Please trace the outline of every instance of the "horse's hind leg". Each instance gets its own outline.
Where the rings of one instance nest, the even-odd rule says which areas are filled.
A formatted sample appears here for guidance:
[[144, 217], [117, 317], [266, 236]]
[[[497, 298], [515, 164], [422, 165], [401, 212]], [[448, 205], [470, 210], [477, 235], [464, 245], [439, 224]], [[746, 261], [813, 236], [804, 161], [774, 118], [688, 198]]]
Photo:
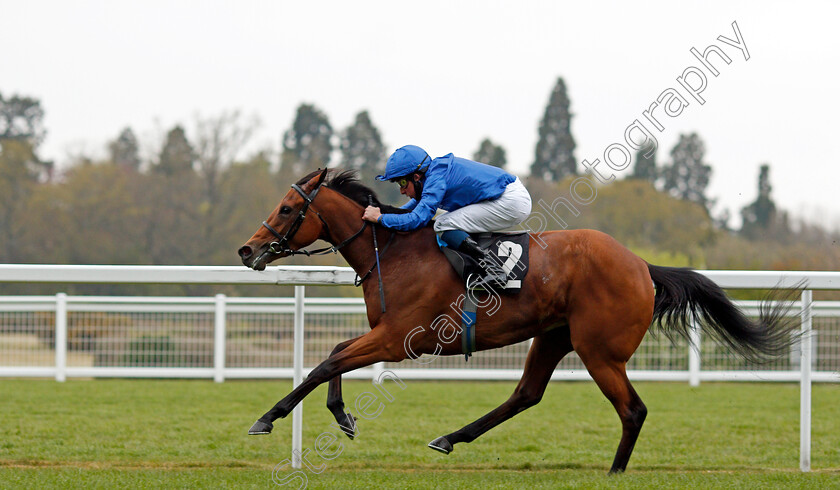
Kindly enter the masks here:
[[536, 404], [540, 401], [553, 372], [560, 360], [572, 350], [568, 327], [564, 326], [536, 336], [527, 357], [522, 378], [511, 397], [498, 407], [472, 423], [450, 434], [437, 438], [429, 444], [430, 448], [448, 454], [453, 450], [453, 445], [462, 442], [471, 442], [481, 435], [517, 414]]
[[593, 286], [590, 290], [598, 293], [583, 297], [569, 317], [571, 338], [575, 351], [604, 395], [613, 405], [622, 423], [622, 435], [609, 473], [624, 472], [647, 414], [646, 407], [628, 380], [626, 373], [626, 364], [640, 344], [651, 322], [653, 306], [653, 289], [646, 280], [635, 280], [633, 274], [628, 273], [626, 283], [622, 289], [617, 287], [621, 282], [603, 280], [598, 287]]
[[625, 471], [639, 434], [647, 414], [647, 409], [627, 378], [624, 362], [607, 359], [605, 353], [607, 349], [601, 350], [596, 346], [590, 351], [578, 352], [592, 377], [606, 397], [613, 405], [622, 423], [622, 434], [610, 473], [617, 473]]

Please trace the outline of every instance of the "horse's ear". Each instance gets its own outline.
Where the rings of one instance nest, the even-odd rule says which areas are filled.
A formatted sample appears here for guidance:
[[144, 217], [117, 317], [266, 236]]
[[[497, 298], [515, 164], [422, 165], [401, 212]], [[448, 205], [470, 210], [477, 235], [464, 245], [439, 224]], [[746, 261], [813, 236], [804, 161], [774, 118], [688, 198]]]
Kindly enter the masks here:
[[[315, 171], [320, 173], [317, 176], [313, 177], [303, 185], [305, 190], [306, 188], [306, 192], [311, 192], [320, 187], [325, 180], [329, 170], [325, 168], [322, 172], [320, 168]], [[314, 171], [310, 176], [315, 173]]]
[[326, 177], [328, 172], [328, 168], [325, 168], [321, 173], [321, 174], [318, 179], [316, 186], [316, 188], [320, 186], [324, 181]]

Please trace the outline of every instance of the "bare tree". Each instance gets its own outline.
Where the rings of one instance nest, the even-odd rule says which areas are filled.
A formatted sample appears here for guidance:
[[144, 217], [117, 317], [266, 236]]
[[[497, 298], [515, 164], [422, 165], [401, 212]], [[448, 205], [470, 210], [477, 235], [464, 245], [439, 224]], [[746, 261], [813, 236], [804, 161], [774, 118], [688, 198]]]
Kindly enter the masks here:
[[197, 115], [194, 142], [195, 155], [199, 173], [204, 182], [204, 195], [209, 219], [205, 219], [207, 238], [211, 237], [212, 233], [214, 210], [219, 201], [219, 176], [224, 169], [229, 167], [247, 144], [253, 134], [260, 124], [259, 119], [255, 115], [244, 120], [239, 110], [223, 111], [219, 116], [204, 118]]

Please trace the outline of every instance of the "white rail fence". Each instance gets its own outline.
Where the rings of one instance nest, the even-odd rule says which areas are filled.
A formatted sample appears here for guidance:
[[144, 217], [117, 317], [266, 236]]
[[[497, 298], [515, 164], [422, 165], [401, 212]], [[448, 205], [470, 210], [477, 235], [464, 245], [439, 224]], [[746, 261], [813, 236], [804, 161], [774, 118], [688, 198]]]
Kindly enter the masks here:
[[[338, 342], [361, 334], [368, 330], [364, 304], [360, 298], [305, 298], [303, 286], [297, 286], [296, 298], [193, 297], [133, 297], [69, 296], [63, 293], [52, 296], [0, 296], [0, 376], [31, 377], [53, 377], [60, 382], [69, 377], [213, 378], [216, 382], [234, 378], [292, 378], [295, 370], [294, 352], [301, 352], [303, 374], [321, 362]], [[752, 366], [695, 331], [695, 348], [683, 341], [673, 344], [665, 338], [648, 335], [629, 364], [630, 377], [640, 380], [688, 381], [694, 386], [703, 381], [797, 381], [801, 380], [800, 345], [793, 346], [790, 355], [764, 365]], [[530, 341], [504, 348], [475, 354], [468, 364], [460, 356], [383, 364], [346, 375], [351, 378], [373, 378], [386, 368], [405, 379], [458, 379], [513, 380], [520, 378]], [[814, 302], [810, 308], [817, 326], [812, 338], [812, 380], [824, 382], [840, 382], [840, 302]], [[576, 380], [589, 379], [581, 360], [571, 353], [554, 372], [554, 379]], [[748, 313], [757, 315], [757, 302], [745, 301], [737, 303]], [[304, 335], [295, 337], [294, 323], [302, 323]], [[293, 348], [298, 338], [306, 340], [301, 348]], [[801, 311], [801, 303], [794, 305], [794, 312]]]
[[[232, 378], [294, 378], [295, 385], [341, 341], [368, 330], [363, 301], [351, 298], [305, 298], [304, 285], [351, 284], [355, 273], [349, 268], [321, 267], [271, 267], [261, 272], [239, 267], [0, 265], [0, 282], [239, 284], [295, 284], [295, 298], [179, 297], [145, 297], [49, 296], [0, 296], [0, 376], [53, 377], [60, 382], [69, 377], [213, 378], [217, 382]], [[840, 289], [840, 272], [700, 271], [727, 289], [792, 287], [804, 280], [808, 287], [795, 307], [802, 320], [803, 340], [785, 357], [761, 366], [748, 365], [695, 330], [692, 344], [647, 336], [628, 366], [628, 375], [635, 380], [687, 381], [695, 386], [702, 381], [797, 381], [801, 383], [801, 468], [806, 472], [810, 466], [810, 382], [840, 382], [840, 302], [812, 302], [811, 289]], [[506, 348], [478, 353], [465, 365], [462, 356], [436, 358], [427, 364], [408, 361], [398, 364], [380, 364], [348, 374], [347, 378], [374, 378], [387, 368], [403, 379], [456, 379], [511, 380], [520, 378], [529, 341]], [[579, 359], [573, 353], [561, 362], [551, 379], [562, 380], [590, 379]], [[756, 302], [739, 302], [749, 314], [757, 314]]]

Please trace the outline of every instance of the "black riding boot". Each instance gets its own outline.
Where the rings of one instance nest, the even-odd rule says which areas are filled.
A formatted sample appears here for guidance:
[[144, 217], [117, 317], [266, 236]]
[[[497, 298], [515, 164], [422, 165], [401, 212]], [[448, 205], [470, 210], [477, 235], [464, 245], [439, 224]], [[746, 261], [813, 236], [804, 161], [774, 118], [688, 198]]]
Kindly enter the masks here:
[[477, 243], [468, 236], [456, 250], [465, 253], [477, 261], [484, 274], [482, 278], [470, 286], [488, 286], [495, 289], [503, 288], [507, 282], [507, 275], [496, 259], [486, 250], [481, 249]]

